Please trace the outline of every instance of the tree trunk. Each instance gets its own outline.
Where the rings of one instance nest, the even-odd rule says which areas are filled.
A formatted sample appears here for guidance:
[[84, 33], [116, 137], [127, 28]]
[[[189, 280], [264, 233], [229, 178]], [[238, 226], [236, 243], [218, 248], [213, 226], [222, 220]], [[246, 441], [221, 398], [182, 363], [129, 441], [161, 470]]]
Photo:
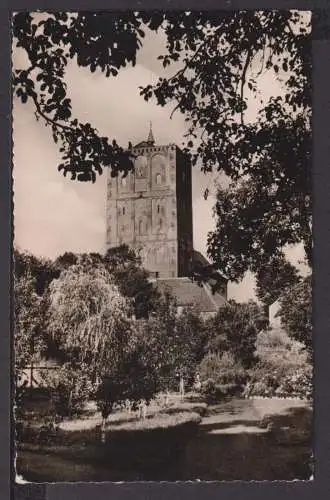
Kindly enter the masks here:
[[180, 376], [179, 389], [179, 391], [181, 399], [182, 401], [184, 398], [184, 380], [183, 376]]
[[147, 411], [147, 407], [145, 402], [143, 402], [142, 405], [142, 420], [145, 420], [146, 418]]
[[74, 391], [70, 390], [68, 401], [68, 409], [69, 417], [71, 417], [72, 411], [71, 412], [72, 408], [72, 392]]
[[29, 387], [30, 395], [32, 398], [33, 388], [33, 370], [34, 368], [32, 359], [31, 358], [30, 369], [30, 379], [29, 383], [30, 381]]
[[105, 443], [106, 439], [106, 426], [107, 418], [105, 417], [102, 418], [101, 431], [101, 442], [104, 443]]

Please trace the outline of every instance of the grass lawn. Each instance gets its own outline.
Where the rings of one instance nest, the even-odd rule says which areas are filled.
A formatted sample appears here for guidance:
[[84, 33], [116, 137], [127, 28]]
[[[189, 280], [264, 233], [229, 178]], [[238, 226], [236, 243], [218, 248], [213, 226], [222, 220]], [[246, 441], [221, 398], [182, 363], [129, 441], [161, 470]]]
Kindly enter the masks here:
[[31, 481], [92, 481], [181, 480], [279, 480], [308, 479], [310, 475], [309, 461], [311, 449], [311, 407], [307, 402], [275, 399], [255, 400], [234, 399], [206, 408], [206, 404], [187, 398], [182, 402], [177, 395], [171, 395], [168, 406], [164, 408], [161, 398], [153, 402], [148, 409], [146, 420], [137, 420], [135, 412], [118, 411], [111, 415], [108, 423], [106, 444], [101, 445], [98, 432], [101, 419], [90, 404], [83, 419], [63, 422], [60, 430], [61, 440], [48, 446], [29, 442], [21, 445], [18, 454], [18, 472]]

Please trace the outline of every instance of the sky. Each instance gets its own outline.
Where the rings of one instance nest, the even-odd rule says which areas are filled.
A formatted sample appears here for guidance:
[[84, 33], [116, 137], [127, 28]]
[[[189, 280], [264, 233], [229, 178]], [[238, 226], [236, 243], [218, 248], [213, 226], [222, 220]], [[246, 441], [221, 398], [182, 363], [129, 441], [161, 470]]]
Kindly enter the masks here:
[[[75, 182], [65, 178], [56, 170], [60, 160], [58, 148], [53, 141], [49, 129], [35, 119], [32, 103], [22, 104], [14, 97], [13, 115], [14, 167], [13, 171], [14, 191], [14, 244], [19, 248], [40, 256], [53, 258], [66, 251], [79, 252], [103, 252], [105, 248], [106, 224], [106, 175], [99, 176], [95, 184]], [[102, 136], [115, 137], [118, 143], [124, 146], [130, 141], [134, 144], [146, 139], [151, 121], [156, 144], [176, 143], [180, 148], [186, 128], [183, 116], [176, 112], [170, 120], [170, 109], [157, 106], [152, 102], [145, 102], [139, 95], [139, 87], [155, 82], [158, 77], [167, 75], [156, 57], [163, 52], [163, 40], [160, 34], [147, 36], [143, 47], [138, 54], [137, 65], [120, 71], [117, 77], [107, 78], [100, 72], [90, 73], [88, 69], [80, 68], [73, 61], [68, 67], [66, 78], [69, 96], [72, 100], [73, 115], [79, 119], [94, 125]], [[215, 200], [214, 181], [224, 183], [225, 179], [213, 174], [203, 174], [197, 168], [193, 168], [193, 227], [194, 247], [205, 255], [207, 234], [214, 228], [213, 208]], [[249, 274], [238, 284], [229, 283], [228, 296], [238, 301], [244, 301], [255, 298], [253, 276]], [[273, 74], [267, 73], [260, 77], [258, 83], [263, 100], [283, 92], [281, 84], [275, 80]], [[23, 51], [13, 48], [13, 67], [24, 67], [26, 63]], [[289, 259], [293, 262], [299, 261], [304, 255], [299, 247], [289, 251]], [[252, 120], [258, 108], [258, 102], [250, 98], [247, 116]], [[206, 187], [211, 187], [211, 193], [207, 200], [202, 196]]]

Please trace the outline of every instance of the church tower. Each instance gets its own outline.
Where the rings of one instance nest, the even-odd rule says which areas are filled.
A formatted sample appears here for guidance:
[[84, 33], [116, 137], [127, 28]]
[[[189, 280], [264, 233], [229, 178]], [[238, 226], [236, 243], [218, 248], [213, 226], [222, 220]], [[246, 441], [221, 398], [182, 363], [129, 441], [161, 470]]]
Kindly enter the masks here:
[[187, 276], [193, 253], [192, 204], [192, 186], [191, 165], [187, 158], [179, 148], [173, 144], [156, 146], [151, 125], [147, 140], [140, 143], [132, 148], [132, 152], [135, 157], [135, 172], [129, 172], [125, 178], [121, 174], [113, 179], [109, 172], [107, 188], [107, 248], [114, 247], [124, 244], [138, 249], [141, 253], [143, 266], [155, 277], [162, 278], [173, 278]]

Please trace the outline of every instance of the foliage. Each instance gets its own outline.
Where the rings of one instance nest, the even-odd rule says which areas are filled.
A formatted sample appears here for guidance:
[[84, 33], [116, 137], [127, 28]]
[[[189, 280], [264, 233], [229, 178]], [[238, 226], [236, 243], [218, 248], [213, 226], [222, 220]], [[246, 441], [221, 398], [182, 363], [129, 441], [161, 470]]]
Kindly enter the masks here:
[[31, 362], [38, 359], [45, 348], [43, 327], [44, 323], [44, 314], [46, 306], [46, 301], [36, 293], [36, 280], [30, 274], [22, 274], [18, 279], [14, 274], [14, 342], [15, 360], [16, 376], [20, 376], [22, 369], [30, 365]]
[[294, 398], [311, 399], [313, 396], [313, 389], [312, 378], [313, 376], [311, 364], [297, 367], [296, 369], [289, 372], [284, 372], [272, 371], [273, 366], [258, 365], [252, 373], [251, 377], [246, 386], [243, 394], [247, 397], [259, 396], [260, 397], [271, 397]]
[[196, 367], [202, 359], [204, 354], [207, 337], [207, 333], [205, 330], [204, 323], [198, 313], [188, 309], [184, 309], [181, 314], [177, 317], [176, 324], [176, 336], [173, 342], [176, 346], [176, 365], [178, 370], [188, 378], [194, 378]]
[[[34, 102], [36, 118], [44, 121], [45, 125], [50, 127], [55, 142], [60, 144], [60, 151], [62, 155], [62, 162], [57, 168], [65, 174], [70, 173], [72, 178], [82, 181], [95, 181], [96, 173], [102, 173], [103, 166], [112, 166], [114, 172], [119, 168], [127, 172], [132, 166], [128, 153], [118, 146], [115, 140], [110, 144], [107, 138], [98, 136], [97, 131], [88, 123], [82, 123], [72, 116], [71, 100], [67, 95], [67, 86], [65, 80], [65, 71], [69, 60], [75, 58], [79, 66], [88, 66], [93, 73], [99, 67], [107, 76], [114, 75], [129, 62], [135, 63], [135, 56], [140, 37], [136, 30], [140, 25], [132, 12], [120, 17], [105, 13], [100, 14], [86, 13], [82, 14], [59, 12], [48, 13], [44, 15], [21, 12], [14, 15], [13, 23], [13, 34], [17, 47], [24, 49], [29, 60], [29, 66], [25, 69], [15, 69], [13, 76], [13, 83], [18, 97], [24, 102], [30, 101]], [[125, 30], [125, 21], [129, 24]]]
[[80, 254], [75, 254], [68, 252], [57, 258], [55, 262], [56, 268], [61, 271], [67, 269], [73, 265], [79, 263], [88, 269], [94, 265], [103, 265], [108, 272], [112, 281], [118, 288], [120, 293], [124, 296], [132, 300], [132, 304], [136, 318], [146, 318], [153, 311], [157, 309], [159, 295], [149, 280], [149, 274], [142, 266], [142, 262], [140, 257], [136, 251], [126, 245], [121, 245], [117, 247], [108, 249], [104, 256], [98, 253]]
[[129, 347], [129, 343], [131, 332], [131, 306], [127, 299], [121, 296], [117, 288], [109, 279], [109, 275], [103, 266], [92, 266], [88, 269], [82, 264], [77, 264], [62, 272], [59, 278], [53, 281], [50, 288], [50, 311], [49, 330], [52, 336], [57, 339], [68, 360], [83, 363], [89, 366], [91, 378], [96, 380], [109, 365], [116, 367]]
[[[203, 171], [219, 170], [233, 181], [228, 190], [219, 189], [216, 206], [217, 226], [208, 239], [209, 253], [217, 267], [233, 280], [239, 280], [249, 268], [253, 271], [266, 264], [273, 255], [279, 255], [284, 245], [303, 242], [309, 264], [311, 259], [311, 39], [310, 20], [297, 11], [248, 11], [225, 11], [185, 12], [175, 11], [69, 13], [55, 12], [46, 14], [19, 12], [13, 18], [14, 43], [26, 53], [29, 63], [25, 69], [14, 69], [13, 82], [16, 96], [23, 102], [31, 101], [34, 105], [36, 116], [51, 128], [55, 143], [59, 141], [62, 161], [58, 168], [75, 179], [92, 182], [104, 167], [111, 167], [112, 175], [133, 169], [132, 154], [118, 146], [116, 142], [100, 136], [91, 124], [80, 122], [72, 116], [71, 101], [65, 84], [65, 71], [70, 60], [74, 58], [79, 66], [101, 71], [108, 77], [113, 77], [127, 65], [135, 65], [137, 53], [147, 32], [160, 30], [165, 37], [166, 51], [158, 57], [170, 75], [140, 90], [145, 100], [154, 98], [160, 107], [174, 103], [174, 109], [184, 113], [188, 128], [185, 151], [191, 155], [193, 164], [200, 164]], [[263, 103], [255, 119], [249, 122], [244, 116], [248, 99], [258, 96], [259, 76], [268, 71], [283, 84], [284, 94]]]
[[72, 253], [74, 252], [65, 252], [65, 253], [61, 255], [56, 258], [54, 264], [57, 269], [61, 272], [63, 270], [68, 268], [72, 265], [73, 265], [77, 264], [79, 255]]
[[53, 279], [59, 276], [59, 272], [52, 262], [48, 259], [40, 258], [28, 253], [20, 251], [15, 248], [14, 251], [14, 273], [16, 278], [19, 279], [29, 274], [34, 280], [35, 290], [38, 295], [42, 296]]
[[236, 361], [233, 355], [228, 352], [221, 354], [211, 353], [206, 355], [200, 364], [199, 369], [202, 385], [202, 392], [209, 402], [215, 402], [221, 400], [223, 397], [236, 394], [242, 392], [242, 390], [247, 378], [246, 372], [241, 364]]
[[93, 387], [90, 380], [89, 373], [89, 367], [82, 364], [78, 366], [74, 366], [70, 363], [66, 363], [54, 370], [45, 370], [43, 378], [50, 393], [50, 396], [54, 406], [55, 414], [61, 417], [72, 417], [80, 413], [89, 397], [92, 393]]
[[102, 381], [96, 395], [98, 406], [105, 420], [111, 412], [115, 404], [123, 403], [128, 400], [133, 404], [133, 410], [142, 400], [148, 404], [155, 395], [162, 390], [167, 390], [173, 386], [177, 374], [184, 377], [190, 376], [194, 373], [197, 359], [200, 354], [200, 319], [194, 313], [184, 312], [181, 316], [177, 316], [175, 300], [169, 295], [165, 294], [159, 301], [159, 308], [146, 320], [136, 321], [130, 344], [130, 350], [122, 360], [117, 370], [112, 367]]
[[199, 285], [202, 285], [203, 283], [207, 283], [211, 290], [213, 294], [218, 293], [222, 294], [226, 296], [228, 279], [212, 264], [199, 252], [194, 250], [193, 255], [192, 261], [190, 265], [189, 273], [189, 277]]
[[[260, 263], [265, 264], [287, 244], [303, 242], [309, 263], [311, 259], [312, 238], [311, 227], [311, 32], [309, 21], [304, 21], [301, 14], [296, 11], [239, 11], [235, 12], [197, 13], [169, 21], [165, 28], [168, 53], [161, 58], [165, 67], [174, 59], [182, 61], [182, 66], [172, 77], [162, 78], [153, 87], [149, 86], [141, 92], [147, 99], [152, 92], [160, 105], [175, 101], [177, 109], [185, 114], [188, 124], [187, 151], [191, 152], [194, 165], [200, 162], [204, 171], [218, 170], [227, 175], [232, 182], [228, 189], [219, 189], [215, 211], [217, 218], [216, 230], [209, 235], [208, 251], [217, 267], [233, 280], [239, 280], [249, 268], [253, 271], [259, 268]], [[267, 71], [282, 82], [284, 94], [263, 103], [255, 119], [249, 121], [244, 117], [248, 99], [257, 96], [259, 89], [259, 76]]]
[[178, 315], [175, 299], [166, 293], [160, 300], [157, 312], [151, 315], [148, 321], [144, 325], [143, 330], [148, 346], [149, 352], [153, 354], [159, 375], [158, 386], [160, 390], [165, 390], [176, 387], [179, 377], [183, 377], [186, 385], [195, 377], [196, 367], [204, 353], [204, 346], [206, 341], [204, 325], [199, 315], [192, 311], [184, 310]]
[[299, 279], [299, 275], [297, 269], [285, 259], [284, 255], [281, 254], [277, 257], [273, 256], [270, 260], [268, 264], [259, 268], [256, 275], [257, 284], [256, 285], [256, 296], [267, 308], [285, 293], [288, 288], [298, 283]]
[[160, 295], [149, 280], [149, 273], [143, 268], [140, 256], [136, 253], [134, 249], [130, 248], [126, 245], [122, 245], [118, 247], [108, 249], [104, 258], [104, 262], [107, 269], [113, 278], [114, 282], [118, 287], [121, 294], [132, 299], [135, 315], [137, 319], [142, 318], [146, 318], [153, 312], [157, 310]]
[[165, 294], [161, 299], [157, 311], [149, 316], [149, 320], [144, 323], [143, 328], [143, 334], [148, 344], [149, 354], [153, 357], [158, 373], [158, 385], [159, 390], [164, 390], [169, 388], [175, 377], [175, 373], [178, 368], [178, 361], [180, 357], [179, 353], [181, 353], [180, 344], [180, 340], [176, 334], [176, 328], [177, 312], [175, 300], [169, 294]]
[[308, 275], [302, 282], [288, 290], [281, 300], [281, 307], [278, 314], [281, 316], [281, 321], [288, 334], [294, 339], [304, 344], [310, 353], [313, 347], [312, 336], [312, 277]]
[[131, 300], [121, 294], [120, 287], [115, 284], [120, 282], [119, 275], [123, 278], [125, 270], [127, 279], [136, 259], [132, 257], [132, 264], [120, 251], [113, 254], [119, 258], [123, 257], [122, 265], [109, 259], [103, 263], [103, 257], [96, 255], [79, 256], [77, 263], [62, 271], [59, 278], [51, 283], [50, 330], [53, 336], [58, 339], [58, 343], [73, 371], [82, 363], [88, 368], [88, 378], [92, 382], [99, 408], [105, 418], [110, 414], [115, 404], [120, 404], [128, 399], [137, 403], [142, 399], [149, 401], [157, 389], [157, 370], [154, 350], [150, 349], [149, 340], [144, 334], [143, 328], [144, 322], [138, 322], [133, 319], [134, 308]]
[[245, 303], [237, 303], [231, 300], [221, 308], [215, 317], [208, 320], [206, 327], [208, 332], [209, 340], [206, 348], [207, 352], [221, 353], [228, 351], [232, 354], [237, 362], [242, 363], [244, 368], [249, 368], [254, 361], [255, 342], [258, 334], [265, 325], [267, 320], [264, 316], [260, 307], [252, 301]]
[[134, 410], [141, 401], [149, 403], [156, 393], [159, 387], [159, 373], [156, 354], [149, 346], [149, 339], [145, 334], [143, 327], [143, 323], [136, 323], [130, 343], [130, 349], [122, 359], [118, 366], [109, 366], [97, 390], [96, 395], [97, 404], [103, 418], [107, 418], [109, 414], [113, 411], [114, 406], [122, 404], [129, 400], [133, 405]]
[[262, 331], [258, 334], [255, 345], [257, 357], [266, 360], [270, 360], [275, 363], [282, 361], [282, 363], [287, 362], [291, 364], [292, 363], [296, 366], [307, 361], [307, 353], [304, 344], [290, 338], [283, 328], [274, 328], [266, 331]]
[[264, 332], [261, 332], [258, 336], [256, 344], [256, 355], [258, 359], [258, 363], [250, 370], [250, 379], [245, 390], [245, 396], [262, 396], [297, 397], [310, 398], [312, 395], [312, 366], [307, 352], [303, 344], [292, 339], [282, 329], [276, 329]]

